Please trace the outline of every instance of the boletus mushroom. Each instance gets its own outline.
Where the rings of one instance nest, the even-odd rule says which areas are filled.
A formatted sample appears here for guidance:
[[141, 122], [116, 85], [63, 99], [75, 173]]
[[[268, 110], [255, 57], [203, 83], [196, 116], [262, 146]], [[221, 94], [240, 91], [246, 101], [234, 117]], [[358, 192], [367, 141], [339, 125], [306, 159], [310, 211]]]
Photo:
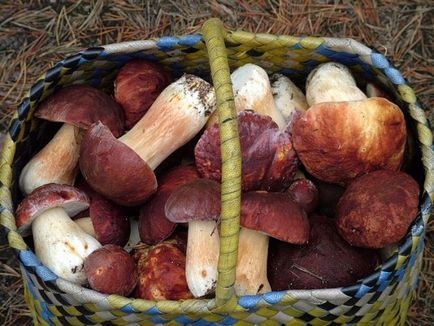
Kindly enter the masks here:
[[314, 183], [308, 179], [304, 178], [300, 178], [295, 180], [288, 188], [287, 192], [295, 202], [299, 204], [303, 208], [307, 214], [314, 212], [318, 205], [319, 199], [318, 190]]
[[83, 285], [86, 281], [84, 270], [84, 259], [95, 250], [101, 247], [100, 243], [81, 229], [70, 217], [89, 207], [89, 199], [85, 193], [71, 186], [54, 184], [48, 184], [37, 188], [22, 201], [16, 211], [16, 224], [21, 235], [26, 236], [32, 231], [36, 255], [44, 265], [51, 269], [58, 276], [75, 283]]
[[138, 274], [136, 265], [134, 259], [124, 250], [119, 246], [111, 244], [107, 244], [91, 253], [84, 261], [84, 271], [91, 288], [102, 293], [111, 294], [116, 294], [122, 296], [127, 296], [133, 292], [138, 280]]
[[164, 89], [146, 113], [134, 127], [117, 140], [108, 129], [100, 123], [96, 124], [85, 133], [79, 161], [81, 172], [86, 180], [92, 188], [106, 197], [123, 206], [134, 206], [144, 203], [157, 189], [157, 181], [153, 170], [170, 154], [193, 138], [204, 126], [209, 116], [215, 109], [215, 96], [214, 91], [210, 84], [196, 76], [186, 74]]
[[159, 185], [156, 193], [140, 208], [139, 227], [139, 232], [141, 241], [146, 244], [150, 245], [154, 245], [166, 239], [172, 234], [175, 229], [177, 224], [168, 220], [165, 213], [165, 205], [172, 192], [179, 186], [186, 184], [199, 178], [198, 172], [194, 166], [184, 165], [180, 165], [170, 170], [159, 179]]
[[132, 128], [143, 116], [161, 92], [170, 82], [169, 74], [165, 71], [161, 65], [148, 61], [140, 59], [134, 59], [125, 64], [120, 70], [116, 77], [114, 85], [114, 96], [117, 103], [121, 104], [125, 114], [125, 125], [127, 129]]
[[[287, 188], [291, 182], [296, 171], [299, 163], [297, 156], [293, 148], [290, 134], [280, 130], [270, 117], [262, 115], [249, 111], [238, 112], [238, 121], [242, 161], [242, 187], [243, 191], [254, 190], [278, 191]], [[201, 176], [210, 179], [220, 182], [221, 178], [221, 162], [219, 129], [217, 124], [205, 130], [195, 148], [195, 154], [196, 166]]]
[[41, 185], [52, 183], [72, 185], [76, 176], [82, 135], [81, 130], [89, 128], [91, 124], [100, 121], [109, 128], [116, 137], [122, 135], [124, 121], [121, 107], [108, 95], [98, 89], [85, 85], [72, 85], [59, 90], [49, 97], [40, 105], [35, 113], [35, 117], [51, 121], [64, 123], [49, 143], [36, 154], [31, 159], [21, 171], [19, 182], [20, 188], [24, 194], [28, 194]]
[[[281, 130], [285, 129], [286, 125], [285, 121], [281, 113], [276, 107], [274, 100], [269, 78], [265, 70], [262, 68], [254, 64], [248, 63], [236, 69], [231, 75], [231, 79], [234, 95], [235, 106], [238, 113], [239, 112], [249, 110], [271, 117]], [[207, 124], [208, 127], [210, 127], [219, 120], [216, 112], [210, 118]]]
[[130, 224], [126, 210], [105, 198], [96, 192], [81, 178], [80, 178], [75, 186], [86, 193], [90, 199], [90, 206], [86, 216], [76, 219], [75, 222], [86, 232], [98, 240], [102, 245], [111, 244], [122, 246], [127, 244], [130, 234]]
[[291, 289], [315, 289], [339, 287], [352, 284], [361, 278], [373, 272], [378, 262], [378, 253], [373, 250], [364, 249], [351, 246], [338, 235], [332, 219], [319, 215], [314, 215], [309, 217], [311, 229], [308, 243], [301, 246], [295, 245], [272, 239], [270, 243], [268, 266], [268, 278], [273, 291], [279, 291]]
[[252, 192], [242, 193], [240, 224], [242, 227], [240, 232], [239, 241], [238, 258], [236, 270], [236, 278], [234, 287], [236, 295], [254, 295], [267, 292], [271, 290], [267, 277], [267, 264], [269, 236], [289, 243], [298, 244], [302, 244], [306, 243], [309, 237], [310, 226], [307, 216], [303, 209], [286, 194], [282, 193]]
[[381, 248], [396, 243], [404, 237], [410, 225], [416, 217], [418, 211], [419, 193], [419, 187], [416, 181], [405, 173], [398, 171], [378, 170], [359, 177], [348, 186], [338, 203], [336, 215], [336, 225], [341, 236], [353, 246], [372, 248]]
[[186, 276], [188, 287], [194, 297], [201, 297], [212, 292], [215, 287], [217, 279], [217, 268], [219, 252], [219, 235], [217, 222], [220, 216], [220, 186], [217, 182], [206, 179], [199, 179], [183, 185], [175, 189], [167, 200], [165, 208], [166, 215], [169, 220], [174, 223], [188, 223], [188, 234], [186, 256]]
[[187, 285], [185, 268], [186, 264], [186, 256], [176, 241], [167, 241], [158, 244], [152, 247], [142, 245], [137, 247], [133, 250], [132, 255], [138, 266], [139, 280], [136, 288], [134, 292], [134, 297], [149, 300], [179, 300], [193, 298]]

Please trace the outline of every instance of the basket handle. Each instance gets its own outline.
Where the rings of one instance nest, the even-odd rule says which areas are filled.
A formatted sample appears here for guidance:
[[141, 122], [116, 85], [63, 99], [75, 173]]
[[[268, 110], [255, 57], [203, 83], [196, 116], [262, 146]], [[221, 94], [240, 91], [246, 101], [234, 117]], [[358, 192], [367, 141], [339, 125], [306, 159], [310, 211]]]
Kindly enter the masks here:
[[225, 49], [224, 36], [226, 32], [221, 21], [215, 17], [205, 22], [202, 28], [203, 37], [205, 41], [209, 58], [212, 80], [216, 93], [220, 135], [220, 146], [222, 162], [221, 199], [221, 215], [220, 250], [218, 266], [218, 278], [216, 288], [215, 306], [226, 311], [234, 309], [237, 305], [237, 299], [235, 295], [234, 288], [238, 249], [238, 243], [240, 223], [241, 181], [241, 154], [237, 120], [229, 66]]

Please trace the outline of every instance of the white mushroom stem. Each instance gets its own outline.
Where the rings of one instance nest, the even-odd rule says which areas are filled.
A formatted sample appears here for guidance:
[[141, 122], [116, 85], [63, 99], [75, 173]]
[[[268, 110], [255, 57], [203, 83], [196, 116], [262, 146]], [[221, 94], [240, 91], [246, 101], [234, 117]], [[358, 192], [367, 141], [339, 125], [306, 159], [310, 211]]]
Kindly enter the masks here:
[[367, 97], [357, 86], [355, 80], [350, 71], [347, 67], [341, 64], [333, 62], [328, 62], [330, 63], [321, 64], [310, 73], [307, 79], [306, 86], [306, 95], [307, 103], [311, 106], [315, 104], [326, 102], [357, 101], [366, 99]]
[[86, 233], [75, 223], [69, 217], [63, 208], [52, 208], [45, 211], [33, 221], [32, 228], [36, 256], [40, 259], [42, 263], [53, 271], [58, 276], [77, 284], [83, 284], [87, 281], [84, 271], [84, 261], [86, 257], [101, 246], [98, 241]]
[[308, 105], [306, 101], [306, 98], [302, 91], [287, 77], [281, 74], [272, 74], [272, 82], [271, 87], [274, 98], [275, 105], [277, 109], [282, 115], [287, 126], [291, 122], [292, 122], [294, 115], [297, 111], [303, 112], [308, 109]]
[[209, 116], [215, 111], [215, 94], [211, 85], [200, 78], [192, 75], [184, 75], [183, 77], [168, 86], [158, 97], [140, 121], [127, 133], [118, 139], [131, 148], [153, 169], [154, 169], [173, 152], [193, 138], [203, 127], [206, 123]]
[[69, 124], [63, 124], [51, 141], [30, 160], [23, 169], [20, 175], [19, 182], [20, 189], [24, 194], [28, 194], [38, 187], [47, 184], [52, 183], [72, 185], [76, 176], [81, 140], [81, 133], [79, 128]]
[[84, 218], [80, 218], [74, 221], [82, 230], [91, 236], [95, 238], [96, 238], [96, 235], [94, 227], [90, 217], [82, 217]]
[[[284, 129], [286, 125], [285, 121], [278, 109], [276, 108], [268, 75], [264, 69], [254, 64], [245, 64], [234, 71], [231, 75], [231, 79], [233, 87], [235, 104], [237, 112], [240, 112], [246, 110], [252, 110], [260, 114], [270, 116], [274, 122], [278, 125], [280, 129]], [[209, 119], [208, 126], [209, 126], [218, 121], [217, 113], [215, 114]]]
[[201, 297], [214, 291], [217, 280], [218, 273], [219, 241], [219, 237], [217, 223], [213, 221], [190, 221], [188, 228], [188, 235], [186, 255], [186, 278], [189, 289], [194, 297]]
[[130, 218], [130, 236], [128, 241], [124, 248], [127, 252], [130, 252], [134, 246], [141, 242], [141, 241], [138, 228], [138, 223], [136, 219]]
[[239, 236], [238, 256], [236, 272], [236, 278], [234, 287], [236, 295], [254, 295], [271, 291], [271, 287], [267, 277], [267, 263], [269, 238], [266, 234], [245, 228], [241, 228]]

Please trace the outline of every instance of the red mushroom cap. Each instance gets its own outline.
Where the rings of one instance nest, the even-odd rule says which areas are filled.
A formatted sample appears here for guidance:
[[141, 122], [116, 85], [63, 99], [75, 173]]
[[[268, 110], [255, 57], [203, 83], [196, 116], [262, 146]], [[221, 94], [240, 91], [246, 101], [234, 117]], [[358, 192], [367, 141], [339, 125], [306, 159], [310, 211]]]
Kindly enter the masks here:
[[[243, 191], [260, 189], [270, 191], [271, 190], [275, 191], [285, 189], [291, 181], [296, 171], [299, 162], [296, 154], [292, 146], [290, 133], [280, 131], [276, 123], [274, 123], [270, 117], [261, 115], [250, 111], [243, 111], [238, 114], [238, 121], [242, 161], [242, 187]], [[216, 123], [204, 132], [196, 146], [195, 153], [196, 165], [201, 176], [218, 181], [221, 181], [221, 162], [219, 128]]]
[[159, 185], [156, 194], [140, 209], [139, 228], [140, 239], [146, 244], [153, 245], [169, 237], [178, 225], [168, 220], [165, 213], [165, 205], [173, 190], [182, 185], [190, 182], [199, 178], [197, 170], [192, 166], [177, 166], [159, 179]]
[[114, 95], [117, 102], [122, 105], [125, 115], [125, 124], [127, 129], [132, 128], [146, 112], [161, 92], [170, 82], [169, 74], [158, 64], [139, 59], [135, 59], [124, 65], [120, 70], [115, 80]]
[[318, 194], [318, 190], [313, 182], [305, 178], [301, 178], [296, 180], [292, 183], [288, 189], [288, 193], [293, 199], [296, 202], [305, 210], [307, 214], [313, 213], [318, 205], [319, 198]]
[[305, 211], [286, 194], [282, 193], [270, 193], [262, 192], [250, 192], [242, 194], [240, 224], [244, 227], [253, 230], [265, 233], [271, 237], [287, 242], [297, 244], [302, 244], [308, 241], [310, 229], [309, 222]]
[[51, 183], [38, 187], [22, 200], [16, 211], [16, 224], [21, 235], [26, 236], [30, 234], [30, 227], [34, 219], [50, 208], [61, 207], [66, 211], [69, 216], [73, 216], [86, 209], [89, 207], [89, 199], [85, 193], [71, 186]]
[[116, 139], [106, 126], [101, 123], [97, 123], [85, 132], [82, 143], [79, 163], [82, 174], [89, 185], [96, 191], [118, 204], [125, 206], [134, 206], [142, 203], [156, 191], [157, 187], [157, 181], [154, 173], [144, 160], [143, 160], [129, 147]]
[[115, 294], [123, 296], [128, 296], [134, 289], [138, 280], [138, 274], [136, 265], [134, 260], [127, 252], [117, 245], [108, 244], [96, 250], [87, 257], [84, 262], [84, 270], [89, 283], [92, 288], [97, 291], [108, 294]]
[[62, 122], [74, 125], [83, 129], [88, 129], [94, 123], [100, 121], [110, 129], [116, 138], [122, 135], [124, 128], [124, 121], [122, 109], [109, 95], [97, 89], [87, 85], [71, 85], [57, 91], [43, 102], [35, 113], [36, 117], [47, 120], [57, 122]]
[[199, 179], [183, 185], [175, 189], [167, 200], [165, 207], [165, 212], [168, 219], [175, 223], [185, 223], [192, 221], [218, 220], [220, 216], [220, 186], [216, 181], [205, 179]]

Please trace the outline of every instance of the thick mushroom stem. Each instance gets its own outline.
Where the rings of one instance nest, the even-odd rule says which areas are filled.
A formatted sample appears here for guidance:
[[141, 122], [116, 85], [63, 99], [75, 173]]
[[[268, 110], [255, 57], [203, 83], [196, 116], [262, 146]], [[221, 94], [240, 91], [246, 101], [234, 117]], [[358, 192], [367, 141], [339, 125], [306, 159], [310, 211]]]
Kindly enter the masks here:
[[186, 74], [182, 78], [171, 84], [161, 93], [141, 120], [127, 133], [118, 139], [135, 151], [149, 166], [153, 170], [165, 159], [173, 152], [193, 138], [202, 128], [205, 124], [209, 116], [215, 109], [215, 94], [211, 85], [198, 77]]
[[201, 297], [213, 291], [217, 281], [218, 271], [217, 271], [219, 252], [219, 237], [217, 225], [216, 221], [190, 221], [188, 228], [188, 237], [186, 255], [186, 278], [189, 289], [194, 297]]
[[63, 208], [56, 207], [45, 211], [35, 219], [32, 225], [32, 230], [35, 247], [35, 253], [42, 263], [53, 271], [57, 275], [69, 281], [79, 284], [83, 284], [87, 281], [84, 271], [84, 259], [95, 250], [101, 247], [100, 243], [95, 239], [86, 233], [75, 223], [70, 218]]
[[[265, 70], [257, 65], [251, 64], [245, 64], [234, 71], [231, 75], [231, 80], [233, 85], [235, 105], [238, 113], [245, 110], [251, 110], [260, 114], [270, 116], [274, 122], [278, 125], [280, 130], [282, 130], [287, 126], [281, 113], [276, 107], [274, 100], [269, 78]], [[209, 120], [207, 125], [210, 126], [219, 120], [217, 114], [213, 114]]]
[[364, 100], [368, 97], [357, 87], [355, 80], [350, 71], [347, 67], [341, 64], [333, 62], [328, 62], [330, 63], [321, 64], [310, 73], [307, 79], [306, 86], [306, 99], [309, 106], [313, 106], [315, 104], [326, 102], [339, 102]]
[[239, 239], [238, 256], [236, 272], [236, 278], [234, 287], [236, 295], [254, 295], [264, 293], [271, 291], [271, 287], [267, 277], [267, 263], [269, 238], [266, 234], [245, 228], [241, 228]]
[[92, 221], [90, 217], [85, 217], [75, 220], [75, 222], [85, 233], [86, 233], [95, 238], [96, 238], [96, 235], [94, 227]]
[[19, 182], [20, 189], [24, 194], [28, 194], [41, 185], [52, 183], [72, 185], [76, 175], [80, 149], [81, 140], [82, 136], [79, 128], [65, 123], [58, 131], [50, 142], [33, 157], [26, 165], [23, 169], [20, 175]]

